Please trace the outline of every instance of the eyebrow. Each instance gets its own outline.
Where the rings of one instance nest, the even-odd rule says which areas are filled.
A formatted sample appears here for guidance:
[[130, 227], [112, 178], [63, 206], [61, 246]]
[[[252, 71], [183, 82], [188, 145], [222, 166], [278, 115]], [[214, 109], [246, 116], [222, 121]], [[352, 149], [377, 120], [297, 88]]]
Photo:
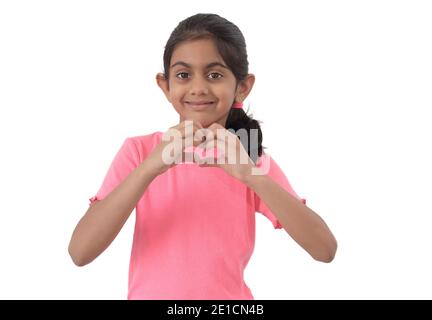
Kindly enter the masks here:
[[[206, 68], [207, 69], [211, 68], [215, 66], [220, 66], [220, 67], [228, 69], [228, 67], [221, 63], [217, 62], [212, 62], [207, 65]], [[171, 68], [176, 67], [174, 66], [181, 65], [190, 68], [191, 68], [191, 65], [183, 61], [178, 61], [172, 65]]]

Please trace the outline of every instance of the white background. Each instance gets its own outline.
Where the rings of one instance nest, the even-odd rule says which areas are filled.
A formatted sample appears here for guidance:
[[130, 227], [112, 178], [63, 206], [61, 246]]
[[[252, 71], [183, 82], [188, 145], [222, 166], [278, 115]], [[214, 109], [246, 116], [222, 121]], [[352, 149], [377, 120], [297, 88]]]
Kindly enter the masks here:
[[178, 115], [156, 85], [155, 75], [162, 70], [163, 49], [171, 32], [182, 19], [199, 12], [218, 14], [233, 22], [242, 30], [247, 42], [251, 73], [256, 75], [256, 84], [247, 101], [255, 118], [263, 121], [264, 145], [281, 167], [298, 194], [307, 199], [309, 207], [322, 216], [335, 234], [339, 245], [336, 259], [330, 265], [315, 261], [282, 230], [275, 230], [266, 218], [257, 213], [257, 235], [255, 251], [245, 272], [245, 279], [256, 299], [370, 299], [432, 298], [431, 174], [432, 40], [432, 7], [428, 1], [234, 1], [169, 1], [4, 1], [0, 2], [0, 226], [0, 299], [126, 299], [127, 277], [134, 222], [133, 214], [110, 248], [89, 265], [82, 268], [75, 267], [66, 250], [75, 225], [88, 208], [88, 199], [96, 193], [112, 159], [126, 137], [164, 131], [178, 123]]

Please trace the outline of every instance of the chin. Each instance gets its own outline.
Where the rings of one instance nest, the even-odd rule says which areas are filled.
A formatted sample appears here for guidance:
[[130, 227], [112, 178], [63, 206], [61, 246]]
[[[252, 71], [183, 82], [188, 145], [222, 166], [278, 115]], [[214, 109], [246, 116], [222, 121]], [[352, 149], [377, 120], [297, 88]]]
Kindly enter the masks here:
[[197, 122], [201, 123], [202, 126], [206, 128], [207, 127], [211, 125], [214, 121], [215, 120], [209, 119], [207, 118], [209, 117], [202, 117], [198, 116], [194, 115], [196, 116], [190, 116], [189, 119], [195, 122]]

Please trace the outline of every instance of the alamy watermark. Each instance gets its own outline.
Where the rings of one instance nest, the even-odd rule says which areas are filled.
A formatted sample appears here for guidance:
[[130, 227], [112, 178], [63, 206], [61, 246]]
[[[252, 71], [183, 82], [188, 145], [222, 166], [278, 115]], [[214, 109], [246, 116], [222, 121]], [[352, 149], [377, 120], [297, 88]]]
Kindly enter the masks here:
[[[184, 139], [180, 130], [172, 128], [165, 132], [162, 138], [163, 141], [169, 142], [164, 148], [162, 154], [162, 160], [167, 165], [182, 163], [182, 158], [174, 156], [182, 154], [182, 150], [193, 146], [193, 141], [203, 141], [204, 136], [207, 139], [197, 147], [206, 152], [210, 150], [216, 151], [218, 155], [203, 159], [195, 152], [185, 152], [185, 161], [190, 161], [210, 164], [214, 164], [214, 158], [218, 164], [247, 164], [251, 161], [250, 158], [254, 159], [258, 159], [258, 129], [251, 129], [250, 132], [243, 128], [236, 131], [232, 129], [217, 129], [217, 139], [215, 139], [213, 131], [205, 128], [193, 132], [193, 121], [187, 120], [185, 123], [185, 137]], [[269, 157], [261, 157], [259, 166], [252, 166], [251, 175], [264, 175], [268, 173], [270, 164]], [[239, 142], [243, 146], [249, 146], [251, 157], [244, 149], [239, 155], [239, 159], [237, 159], [237, 146]]]

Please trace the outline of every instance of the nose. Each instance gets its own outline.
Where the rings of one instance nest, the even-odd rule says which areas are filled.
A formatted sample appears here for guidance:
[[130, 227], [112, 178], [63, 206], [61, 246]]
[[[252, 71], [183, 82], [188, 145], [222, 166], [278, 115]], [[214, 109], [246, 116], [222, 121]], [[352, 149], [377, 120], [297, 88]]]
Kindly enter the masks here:
[[191, 95], [195, 95], [199, 96], [200, 95], [208, 95], [208, 87], [206, 81], [198, 77], [196, 77], [189, 83], [191, 83], [190, 92]]

